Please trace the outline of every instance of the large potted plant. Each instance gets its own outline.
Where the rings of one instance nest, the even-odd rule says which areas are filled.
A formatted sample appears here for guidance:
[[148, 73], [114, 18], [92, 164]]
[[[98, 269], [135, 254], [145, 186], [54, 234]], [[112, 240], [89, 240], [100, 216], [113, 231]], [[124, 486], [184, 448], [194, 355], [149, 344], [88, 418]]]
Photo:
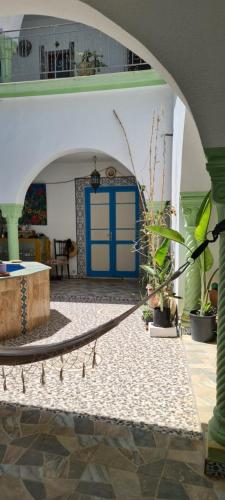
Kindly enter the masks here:
[[[209, 291], [213, 277], [216, 275], [217, 269], [212, 275], [208, 283], [207, 282], [207, 272], [213, 267], [213, 258], [208, 246], [200, 257], [199, 261], [201, 280], [201, 292], [200, 307], [196, 310], [191, 312], [191, 333], [193, 339], [202, 342], [209, 341], [213, 336], [216, 326], [216, 313], [209, 300]], [[211, 192], [208, 192], [197, 214], [195, 233], [196, 242], [200, 245], [206, 238], [212, 209]], [[146, 230], [154, 233], [164, 238], [164, 243], [166, 246], [166, 241], [172, 241], [186, 246], [190, 252], [191, 256], [191, 251], [187, 246], [182, 235], [178, 232], [168, 228], [157, 226], [147, 226]]]
[[[197, 310], [191, 311], [190, 315], [191, 323], [191, 332], [193, 340], [204, 342], [210, 341], [213, 337], [214, 333], [216, 330], [216, 308], [212, 306], [209, 294], [211, 284], [214, 277], [218, 270], [217, 268], [213, 273], [208, 282], [207, 281], [207, 272], [213, 267], [213, 258], [209, 248], [207, 248], [200, 257], [199, 262], [201, 278], [201, 293], [200, 306]], [[196, 240], [199, 245], [204, 242], [207, 236], [208, 228], [212, 210], [212, 205], [211, 192], [209, 192], [204, 199], [197, 215], [196, 221], [195, 236]]]

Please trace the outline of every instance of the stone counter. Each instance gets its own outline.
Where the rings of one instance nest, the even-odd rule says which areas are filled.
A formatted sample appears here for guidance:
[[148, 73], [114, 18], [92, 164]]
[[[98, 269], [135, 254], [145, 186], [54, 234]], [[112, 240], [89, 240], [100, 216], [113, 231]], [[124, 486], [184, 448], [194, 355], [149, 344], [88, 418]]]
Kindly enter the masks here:
[[17, 336], [28, 332], [34, 328], [47, 322], [50, 314], [50, 294], [49, 267], [40, 263], [32, 262], [20, 262], [24, 268], [13, 272], [8, 276], [0, 278], [0, 339], [4, 339]]

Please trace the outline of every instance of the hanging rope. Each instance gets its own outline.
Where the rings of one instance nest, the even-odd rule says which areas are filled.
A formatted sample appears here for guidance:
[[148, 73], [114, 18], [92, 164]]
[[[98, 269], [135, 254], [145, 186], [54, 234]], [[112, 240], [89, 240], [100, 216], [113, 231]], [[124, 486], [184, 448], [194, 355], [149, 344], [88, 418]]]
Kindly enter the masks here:
[[[215, 242], [222, 231], [225, 231], [225, 220], [224, 220], [217, 224], [212, 232], [212, 240], [207, 239], [194, 251], [185, 264], [184, 264], [176, 271], [161, 285], [154, 290], [149, 296], [145, 296], [142, 300], [115, 318], [110, 320], [105, 323], [69, 340], [53, 344], [29, 346], [6, 348], [0, 348], [0, 365], [23, 365], [42, 361], [66, 354], [81, 348], [98, 339], [119, 325], [123, 321], [143, 305], [152, 297], [159, 292], [166, 286], [181, 276], [186, 270], [201, 254], [205, 250], [209, 243]], [[45, 382], [45, 378], [44, 365], [43, 363], [41, 379], [43, 385]], [[85, 363], [83, 369], [83, 376], [85, 376]], [[62, 370], [61, 376], [63, 376], [63, 372]]]

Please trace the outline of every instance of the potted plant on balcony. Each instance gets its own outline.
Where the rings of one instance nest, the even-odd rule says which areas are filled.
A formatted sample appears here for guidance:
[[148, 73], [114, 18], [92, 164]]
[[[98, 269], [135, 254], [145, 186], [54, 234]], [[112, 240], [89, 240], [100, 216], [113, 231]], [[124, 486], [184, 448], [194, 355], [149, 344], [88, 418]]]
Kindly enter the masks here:
[[89, 49], [79, 53], [81, 60], [77, 66], [78, 68], [78, 75], [81, 76], [87, 76], [94, 75], [97, 73], [95, 72], [100, 72], [100, 68], [105, 67], [107, 66], [103, 62], [103, 58], [105, 57], [101, 54], [99, 54], [95, 51], [90, 51]]

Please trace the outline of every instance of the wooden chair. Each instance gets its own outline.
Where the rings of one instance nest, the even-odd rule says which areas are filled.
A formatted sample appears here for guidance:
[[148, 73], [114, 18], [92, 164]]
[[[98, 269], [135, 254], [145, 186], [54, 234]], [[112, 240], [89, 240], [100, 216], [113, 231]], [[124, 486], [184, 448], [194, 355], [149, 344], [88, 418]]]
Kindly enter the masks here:
[[57, 279], [59, 279], [58, 266], [60, 266], [61, 270], [61, 279], [63, 279], [63, 271], [64, 265], [67, 265], [67, 271], [69, 280], [70, 278], [69, 259], [69, 255], [70, 251], [71, 241], [70, 239], [66, 240], [58, 240], [54, 239], [54, 254], [55, 258], [51, 260], [50, 264], [55, 266], [56, 270], [56, 275]]

